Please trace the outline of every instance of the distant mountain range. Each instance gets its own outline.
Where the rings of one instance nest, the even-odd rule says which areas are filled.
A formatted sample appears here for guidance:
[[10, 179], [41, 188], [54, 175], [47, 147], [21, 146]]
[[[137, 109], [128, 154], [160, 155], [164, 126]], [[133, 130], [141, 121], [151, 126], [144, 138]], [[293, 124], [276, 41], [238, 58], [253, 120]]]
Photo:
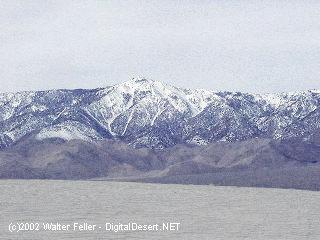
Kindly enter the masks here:
[[255, 94], [183, 89], [147, 79], [134, 79], [130, 81], [110, 87], [88, 90], [58, 90], [31, 92], [0, 93], [0, 178], [83, 179], [140, 181], [149, 182], [206, 184], [292, 188], [320, 190], [320, 91], [311, 90], [303, 92], [275, 94]]
[[192, 90], [179, 88], [156, 81], [139, 78], [109, 87], [89, 90], [80, 89], [74, 90], [59, 90], [28, 92], [8, 93], [0, 93], [0, 147], [4, 148], [16, 142], [23, 137], [34, 133], [37, 139], [41, 140], [53, 137], [57, 137], [67, 140], [75, 139], [84, 140], [119, 139], [135, 147], [144, 147], [160, 149], [171, 147], [177, 144], [192, 144], [205, 145], [209, 143], [224, 141], [231, 142], [256, 138], [288, 139], [294, 137], [309, 134], [320, 127], [320, 91], [313, 90], [304, 92], [273, 94], [251, 94], [236, 92], [217, 92], [199, 89]]

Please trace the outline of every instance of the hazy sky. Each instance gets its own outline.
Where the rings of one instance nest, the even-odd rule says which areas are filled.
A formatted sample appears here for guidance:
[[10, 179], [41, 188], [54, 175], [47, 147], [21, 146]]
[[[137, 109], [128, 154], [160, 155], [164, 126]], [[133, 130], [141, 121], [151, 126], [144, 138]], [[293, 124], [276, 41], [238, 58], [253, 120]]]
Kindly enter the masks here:
[[270, 92], [289, 91], [320, 88], [320, 1], [270, 0], [263, 1], [201, 0], [188, 1], [168, 0], [123, 1], [119, 0], [111, 1], [62, 1], [52, 0], [24, 1], [2, 0], [0, 6], [0, 91], [35, 90], [57, 88], [89, 88], [100, 87], [125, 81], [138, 75], [188, 88], [206, 88], [216, 90], [234, 90], [250, 92]]

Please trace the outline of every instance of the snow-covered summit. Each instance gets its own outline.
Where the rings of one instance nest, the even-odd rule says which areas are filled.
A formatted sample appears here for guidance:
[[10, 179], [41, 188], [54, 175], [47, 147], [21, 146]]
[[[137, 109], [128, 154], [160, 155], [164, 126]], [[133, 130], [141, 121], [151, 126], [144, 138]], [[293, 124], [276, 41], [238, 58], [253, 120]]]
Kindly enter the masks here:
[[178, 143], [199, 143], [203, 144], [216, 141], [234, 141], [257, 137], [286, 138], [311, 132], [315, 129], [320, 127], [320, 91], [314, 90], [292, 93], [270, 94], [256, 94], [224, 92], [217, 92], [201, 89], [183, 89], [158, 81], [139, 77], [110, 87], [88, 90], [57, 90], [33, 92], [7, 93], [0, 94], [0, 146], [5, 147], [17, 141], [27, 134], [35, 134], [37, 138], [41, 139], [53, 137], [60, 137], [66, 139], [80, 138], [88, 141], [106, 138], [119, 138], [137, 147], [150, 147], [161, 148], [171, 146]]

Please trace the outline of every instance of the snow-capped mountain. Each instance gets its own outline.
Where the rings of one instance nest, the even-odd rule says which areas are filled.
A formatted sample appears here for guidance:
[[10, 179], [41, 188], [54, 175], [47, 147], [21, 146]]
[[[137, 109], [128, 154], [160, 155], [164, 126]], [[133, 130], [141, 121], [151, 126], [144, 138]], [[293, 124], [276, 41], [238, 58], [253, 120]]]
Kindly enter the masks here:
[[37, 139], [43, 139], [57, 137], [68, 140], [73, 139], [80, 139], [88, 141], [109, 138], [120, 139], [136, 147], [165, 148], [179, 143], [202, 144], [219, 141], [235, 141], [261, 137], [266, 138], [290, 138], [296, 136], [307, 135], [320, 127], [320, 91], [313, 90], [301, 92], [277, 94], [251, 94], [235, 92], [217, 92], [199, 89], [192, 90], [179, 88], [156, 81], [138, 78], [110, 87], [88, 90], [83, 89], [9, 93], [0, 93], [0, 147], [4, 148], [18, 141], [25, 136], [35, 135]]

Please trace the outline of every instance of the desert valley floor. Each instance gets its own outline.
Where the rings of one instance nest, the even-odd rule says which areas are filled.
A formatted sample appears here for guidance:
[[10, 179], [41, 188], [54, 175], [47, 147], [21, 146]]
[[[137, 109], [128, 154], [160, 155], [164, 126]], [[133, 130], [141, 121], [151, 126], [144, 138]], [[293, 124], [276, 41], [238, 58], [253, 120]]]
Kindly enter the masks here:
[[[186, 185], [135, 183], [125, 183], [98, 181], [25, 180], [0, 180], [0, 210], [1, 214], [0, 239], [253, 239], [257, 240], [262, 239], [295, 239], [299, 240], [320, 239], [320, 192], [284, 189], [280, 189], [224, 187], [209, 185], [204, 186]], [[167, 222], [180, 222], [179, 231], [119, 232], [107, 232], [102, 229], [92, 232], [81, 231], [72, 232], [50, 231], [10, 232], [8, 226], [18, 222], [30, 223], [35, 222], [41, 223], [54, 222], [66, 223], [85, 222], [103, 226], [106, 222], [121, 223], [134, 222], [144, 224], [153, 224]]]

